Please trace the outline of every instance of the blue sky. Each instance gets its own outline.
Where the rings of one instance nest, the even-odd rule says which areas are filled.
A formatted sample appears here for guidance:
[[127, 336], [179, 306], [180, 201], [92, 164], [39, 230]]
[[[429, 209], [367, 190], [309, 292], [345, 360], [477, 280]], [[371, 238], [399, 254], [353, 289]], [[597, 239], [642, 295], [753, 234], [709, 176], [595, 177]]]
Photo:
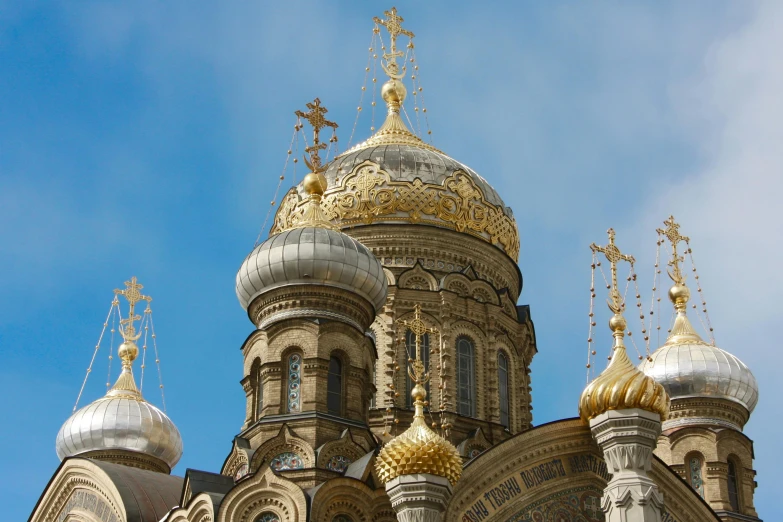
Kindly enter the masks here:
[[[55, 433], [70, 413], [115, 288], [135, 274], [152, 296], [169, 414], [182, 431], [186, 452], [175, 473], [190, 467], [218, 471], [244, 418], [240, 345], [252, 329], [234, 294], [234, 274], [258, 235], [285, 158], [296, 111], [318, 95], [340, 127], [341, 146], [347, 145], [362, 85], [373, 18], [391, 6], [382, 2], [300, 2], [295, 5], [222, 2], [83, 2], [67, 4], [0, 1], [0, 294], [0, 389], [7, 405], [0, 441], [0, 487], [8, 520], [25, 520], [56, 466]], [[637, 256], [642, 291], [649, 300], [657, 225], [673, 213], [691, 238], [719, 344], [752, 367], [761, 387], [761, 401], [745, 431], [756, 442], [757, 508], [761, 517], [772, 521], [781, 509], [773, 497], [783, 459], [775, 432], [782, 427], [774, 389], [783, 358], [774, 341], [782, 283], [780, 248], [783, 121], [782, 5], [777, 2], [504, 2], [456, 5], [452, 2], [396, 2], [414, 32], [434, 144], [487, 177], [514, 210], [522, 236], [521, 267], [526, 283], [519, 303], [531, 304], [540, 349], [532, 368], [535, 423], [573, 416], [583, 386], [591, 241], [604, 242], [609, 225], [617, 229], [619, 246]], [[102, 395], [105, 351], [86, 390], [85, 401]], [[357, 139], [370, 134], [366, 117], [357, 125]], [[157, 391], [149, 387], [146, 396], [159, 403]]]

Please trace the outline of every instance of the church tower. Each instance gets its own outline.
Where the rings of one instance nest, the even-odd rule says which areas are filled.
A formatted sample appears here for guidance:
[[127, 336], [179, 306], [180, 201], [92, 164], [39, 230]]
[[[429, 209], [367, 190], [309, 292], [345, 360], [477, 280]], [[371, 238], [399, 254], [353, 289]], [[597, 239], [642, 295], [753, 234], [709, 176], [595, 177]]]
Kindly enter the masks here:
[[[530, 365], [537, 348], [529, 307], [516, 305], [522, 289], [522, 277], [517, 263], [520, 245], [517, 225], [512, 213], [492, 186], [479, 174], [422, 139], [429, 131], [416, 133], [409, 130], [426, 126], [426, 112], [412, 32], [402, 27], [402, 19], [394, 7], [376, 19], [369, 59], [381, 57], [381, 68], [388, 78], [379, 90], [386, 107], [385, 121], [369, 138], [336, 157], [322, 172], [326, 183], [322, 201], [323, 212], [335, 226], [368, 248], [381, 264], [388, 284], [388, 297], [369, 327], [378, 357], [373, 370], [375, 391], [370, 408], [370, 426], [374, 433], [386, 441], [412, 422], [415, 411], [405, 370], [413, 352], [416, 333], [400, 324], [413, 318], [415, 304], [421, 305], [421, 320], [428, 331], [422, 335], [422, 362], [433, 377], [428, 386], [427, 414], [441, 426], [466, 460], [532, 425]], [[273, 234], [288, 229], [308, 197], [304, 183], [287, 192], [276, 215]], [[380, 83], [368, 66], [369, 90]], [[364, 113], [375, 112], [375, 100]]]
[[256, 328], [243, 345], [244, 375], [242, 382], [247, 397], [246, 420], [221, 473], [239, 478], [266, 463], [275, 471], [302, 470], [300, 478], [306, 486], [324, 478], [322, 470], [340, 473], [352, 462], [375, 449], [376, 441], [369, 428], [368, 410], [373, 391], [372, 374], [377, 357], [373, 341], [366, 333], [375, 317], [385, 304], [387, 289], [386, 277], [378, 260], [364, 245], [338, 230], [324, 215], [321, 203], [326, 181], [318, 152], [327, 147], [318, 137], [322, 127], [337, 127], [323, 117], [327, 110], [316, 100], [308, 104], [309, 112], [297, 112], [298, 116], [309, 121], [313, 128], [313, 145], [307, 148], [309, 159], [305, 160], [312, 172], [305, 177], [302, 187], [307, 197], [285, 230], [278, 230], [254, 248], [242, 264], [236, 277], [236, 294]]
[[671, 413], [664, 423], [656, 454], [668, 464], [712, 507], [722, 520], [735, 522], [757, 519], [753, 498], [756, 485], [753, 467], [753, 442], [742, 431], [758, 401], [758, 388], [756, 380], [749, 368], [735, 356], [702, 339], [687, 317], [687, 308], [691, 295], [683, 270], [684, 257], [677, 251], [680, 244], [685, 243], [684, 255], [691, 255], [690, 239], [679, 234], [679, 226], [672, 217], [665, 221], [666, 228], [657, 231], [669, 241], [672, 250], [668, 273], [674, 284], [668, 292], [676, 315], [666, 342], [640, 365], [640, 369], [664, 386], [671, 398]]

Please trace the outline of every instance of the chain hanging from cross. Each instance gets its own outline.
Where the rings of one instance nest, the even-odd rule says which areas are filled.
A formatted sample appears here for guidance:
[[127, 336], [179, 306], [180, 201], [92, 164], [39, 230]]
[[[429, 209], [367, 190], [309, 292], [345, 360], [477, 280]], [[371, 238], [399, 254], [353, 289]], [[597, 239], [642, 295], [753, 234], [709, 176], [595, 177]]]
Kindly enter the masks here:
[[121, 295], [125, 297], [129, 304], [129, 313], [128, 317], [120, 321], [120, 333], [125, 341], [137, 341], [140, 337], [142, 332], [136, 333], [134, 322], [140, 320], [141, 316], [135, 314], [135, 305], [141, 301], [146, 301], [148, 307], [152, 300], [150, 296], [143, 295], [139, 292], [144, 286], [137, 283], [137, 279], [134, 275], [131, 280], [124, 283], [126, 287], [124, 290], [114, 289], [115, 299], [117, 295]]
[[615, 231], [611, 228], [607, 231], [609, 238], [609, 243], [604, 247], [600, 246], [595, 243], [591, 243], [590, 247], [593, 252], [603, 253], [610, 264], [611, 272], [611, 281], [610, 297], [607, 302], [611, 311], [617, 314], [621, 314], [624, 309], [624, 303], [618, 288], [617, 275], [617, 263], [620, 261], [628, 261], [632, 266], [635, 262], [633, 256], [623, 254], [615, 244]]
[[[313, 144], [304, 150], [310, 156], [303, 159], [312, 172], [316, 173], [323, 170], [322, 163], [319, 152], [327, 148], [327, 144], [320, 141], [320, 131], [325, 127], [330, 127], [335, 131], [338, 127], [337, 123], [327, 120], [324, 116], [328, 111], [325, 107], [321, 106], [321, 102], [319, 98], [315, 98], [314, 101], [306, 104], [309, 111], [305, 112], [299, 110], [295, 111], [295, 115], [308, 121], [313, 129]], [[333, 136], [332, 140], [336, 139]]]
[[390, 78], [398, 80], [404, 76], [404, 71], [400, 74], [400, 69], [396, 58], [404, 57], [404, 53], [396, 49], [396, 40], [399, 35], [405, 35], [412, 39], [415, 35], [410, 31], [403, 29], [401, 25], [404, 19], [398, 15], [396, 7], [392, 7], [391, 10], [384, 12], [385, 20], [375, 16], [373, 20], [376, 24], [384, 26], [387, 30], [390, 36], [390, 44], [388, 52], [384, 52], [383, 58], [386, 63], [381, 64], [383, 69]]
[[423, 336], [430, 333], [434, 334], [439, 332], [436, 328], [427, 326], [421, 318], [421, 306], [417, 303], [414, 307], [414, 315], [413, 320], [409, 321], [405, 320], [400, 321], [400, 324], [410, 330], [415, 335], [415, 356], [408, 366], [408, 374], [415, 383], [423, 385], [430, 380], [430, 374], [424, 366], [421, 353], [421, 341]]
[[678, 255], [677, 246], [680, 241], [689, 242], [689, 237], [683, 236], [679, 233], [680, 225], [675, 222], [674, 218], [671, 214], [668, 219], [664, 221], [665, 229], [657, 229], [657, 232], [667, 237], [672, 247], [672, 258], [668, 263], [672, 270], [666, 270], [669, 276], [677, 285], [684, 285], [686, 277], [682, 272], [680, 263], [684, 261], [684, 256]]

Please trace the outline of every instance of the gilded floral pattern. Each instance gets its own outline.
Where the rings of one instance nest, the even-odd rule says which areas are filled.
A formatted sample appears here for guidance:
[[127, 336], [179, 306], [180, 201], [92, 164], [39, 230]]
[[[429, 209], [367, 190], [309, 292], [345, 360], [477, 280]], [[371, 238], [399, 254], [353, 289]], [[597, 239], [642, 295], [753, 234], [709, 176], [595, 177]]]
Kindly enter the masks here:
[[[326, 190], [321, 204], [329, 219], [338, 221], [343, 228], [376, 222], [402, 222], [431, 224], [474, 235], [498, 246], [514, 259], [518, 259], [520, 245], [516, 221], [504, 212], [503, 208], [489, 203], [470, 175], [463, 171], [455, 171], [440, 184], [423, 183], [419, 178], [412, 181], [392, 181], [388, 173], [370, 160], [357, 165], [348, 175], [338, 180], [339, 185]], [[275, 234], [296, 225], [302, 214], [303, 201], [293, 188], [285, 197], [277, 213], [274, 226], [269, 234]]]

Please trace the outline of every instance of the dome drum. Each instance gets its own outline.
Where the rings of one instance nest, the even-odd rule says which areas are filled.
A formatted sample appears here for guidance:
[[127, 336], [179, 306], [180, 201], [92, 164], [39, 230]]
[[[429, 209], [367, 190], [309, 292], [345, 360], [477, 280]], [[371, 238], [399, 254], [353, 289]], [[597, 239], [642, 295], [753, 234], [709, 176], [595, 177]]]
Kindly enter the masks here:
[[375, 311], [372, 305], [365, 299], [356, 295], [353, 291], [335, 286], [325, 286], [301, 284], [277, 286], [255, 298], [248, 308], [248, 315], [258, 329], [265, 329], [276, 323], [286, 320], [299, 318], [335, 320], [348, 324], [363, 333], [367, 330], [375, 317]]

